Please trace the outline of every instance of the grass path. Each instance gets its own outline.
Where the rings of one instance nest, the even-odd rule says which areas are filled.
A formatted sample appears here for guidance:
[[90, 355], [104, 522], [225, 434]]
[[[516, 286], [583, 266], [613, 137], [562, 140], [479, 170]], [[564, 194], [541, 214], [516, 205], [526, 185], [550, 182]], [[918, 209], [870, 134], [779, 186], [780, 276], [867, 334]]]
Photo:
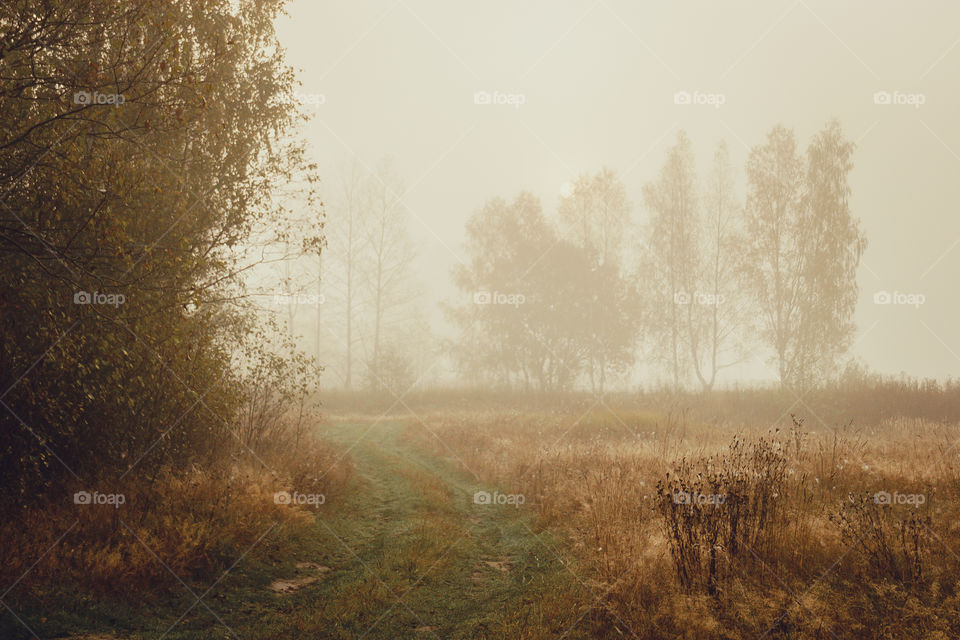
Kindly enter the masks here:
[[[144, 611], [111, 611], [118, 638], [157, 639], [184, 640], [239, 638], [246, 640], [390, 639], [415, 638], [470, 639], [596, 638], [605, 636], [594, 625], [593, 593], [575, 577], [584, 573], [560, 558], [559, 544], [546, 533], [534, 534], [528, 513], [511, 505], [474, 505], [472, 494], [483, 486], [445, 461], [404, 444], [400, 437], [404, 424], [396, 421], [373, 424], [337, 423], [326, 436], [351, 449], [358, 476], [354, 487], [340, 504], [323, 504], [313, 529], [293, 548], [275, 549], [272, 561], [242, 561], [171, 629], [173, 623], [196, 599], [187, 593], [182, 600], [154, 611], [152, 622], [145, 622]], [[280, 579], [309, 583], [280, 595], [268, 585]], [[313, 564], [297, 568], [297, 562]]]
[[[356, 504], [346, 508], [354, 517], [332, 519], [319, 523], [330, 529], [324, 539], [332, 554], [324, 563], [341, 569], [316, 587], [328, 603], [317, 623], [317, 637], [365, 638], [510, 638], [559, 637], [572, 628], [567, 638], [586, 638], [587, 622], [577, 624], [576, 601], [588, 601], [589, 593], [559, 559], [554, 541], [532, 533], [526, 514], [509, 505], [474, 505], [473, 494], [480, 488], [471, 476], [454, 471], [446, 462], [400, 444], [400, 423], [382, 423], [374, 425], [344, 425], [331, 436], [348, 446], [370, 429], [351, 451], [365, 487], [356, 496]], [[304, 590], [296, 600], [310, 601], [311, 591]]]

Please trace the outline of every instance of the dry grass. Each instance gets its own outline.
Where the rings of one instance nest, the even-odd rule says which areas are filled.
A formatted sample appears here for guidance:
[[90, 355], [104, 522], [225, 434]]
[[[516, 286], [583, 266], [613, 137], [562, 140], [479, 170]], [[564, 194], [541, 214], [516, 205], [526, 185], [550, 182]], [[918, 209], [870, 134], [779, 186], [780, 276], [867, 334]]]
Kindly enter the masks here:
[[[871, 427], [810, 425], [787, 419], [782, 428], [751, 428], [724, 420], [711, 424], [691, 420], [686, 413], [608, 412], [443, 414], [427, 419], [444, 444], [422, 429], [411, 428], [405, 436], [441, 455], [454, 456], [466, 468], [507, 491], [524, 494], [544, 527], [562, 530], [589, 571], [602, 607], [626, 622], [642, 638], [767, 638], [956, 637], [960, 624], [956, 616], [960, 570], [960, 451], [951, 449], [958, 433], [955, 426], [920, 419], [887, 419]], [[873, 496], [882, 490], [901, 496], [923, 494], [924, 504], [877, 504]], [[724, 495], [723, 504], [676, 502], [675, 494]]]
[[[121, 480], [106, 478], [91, 482], [77, 482], [64, 488], [62, 495], [49, 497], [23, 508], [11, 518], [17, 525], [0, 527], [0, 548], [18, 550], [6, 557], [0, 572], [0, 581], [11, 585], [39, 559], [28, 575], [35, 591], [37, 585], [73, 585], [86, 592], [143, 598], [179, 584], [171, 572], [183, 580], [210, 580], [242, 555], [273, 526], [272, 533], [260, 542], [254, 556], [281, 544], [285, 537], [304, 529], [311, 520], [306, 508], [274, 503], [274, 493], [280, 491], [334, 495], [342, 490], [353, 472], [350, 459], [339, 460], [340, 453], [322, 440], [306, 439], [297, 447], [263, 448], [257, 457], [240, 455], [208, 468], [196, 467], [186, 473], [162, 471], [154, 477], [141, 477], [133, 473]], [[123, 495], [123, 504], [75, 504], [73, 495], [78, 491]]]

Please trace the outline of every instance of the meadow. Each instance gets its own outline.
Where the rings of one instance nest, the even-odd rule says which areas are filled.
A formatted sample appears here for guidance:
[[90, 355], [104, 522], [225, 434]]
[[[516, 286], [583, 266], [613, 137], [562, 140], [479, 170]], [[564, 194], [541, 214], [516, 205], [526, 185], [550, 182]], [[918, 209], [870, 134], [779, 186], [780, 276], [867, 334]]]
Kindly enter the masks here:
[[[751, 408], [737, 401], [717, 412], [717, 400], [688, 399], [687, 411], [620, 409], [614, 401], [582, 410], [477, 411], [427, 414], [410, 422], [406, 437], [506, 493], [524, 495], [526, 508], [536, 512], [537, 531], [562, 532], [568, 550], [586, 570], [579, 578], [591, 587], [596, 599], [582, 615], [596, 618], [616, 635], [645, 638], [949, 638], [958, 634], [957, 598], [960, 539], [960, 450], [956, 448], [957, 422], [905, 416], [831, 423], [819, 419], [831, 406], [856, 407], [852, 396], [820, 396], [817, 412], [807, 403], [770, 420], [742, 418]], [[757, 416], [777, 405], [774, 393], [756, 393], [753, 401]], [[780, 396], [780, 407], [790, 407], [790, 399]]]
[[[8, 612], [0, 617], [0, 635], [6, 638], [195, 639], [221, 635], [248, 638], [775, 638], [956, 638], [960, 580], [960, 470], [955, 387], [887, 386], [815, 392], [801, 398], [771, 390], [678, 394], [548, 395], [445, 391], [413, 393], [401, 402], [379, 394], [324, 394], [324, 411], [306, 425], [295, 415], [277, 416], [275, 428], [256, 443], [257, 455], [237, 453], [183, 475], [164, 472], [73, 487], [22, 509], [14, 526], [0, 527], [3, 548], [20, 550], [1, 567]], [[70, 495], [93, 486], [106, 495], [124, 495], [123, 504], [79, 504]], [[320, 503], [283, 502], [277, 495], [318, 495]]]

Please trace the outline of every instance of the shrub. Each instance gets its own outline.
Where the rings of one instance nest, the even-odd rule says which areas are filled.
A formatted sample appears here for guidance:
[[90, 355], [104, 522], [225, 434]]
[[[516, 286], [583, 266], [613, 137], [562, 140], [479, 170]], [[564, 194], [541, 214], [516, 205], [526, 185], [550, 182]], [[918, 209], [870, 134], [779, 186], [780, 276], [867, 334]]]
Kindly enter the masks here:
[[837, 513], [831, 515], [831, 520], [839, 527], [843, 543], [848, 547], [860, 551], [866, 561], [869, 572], [872, 578], [888, 577], [909, 586], [921, 582], [924, 577], [924, 558], [929, 552], [931, 517], [922, 515], [912, 508], [907, 513], [897, 513], [898, 507], [878, 501], [876, 495], [868, 492], [863, 494], [850, 494], [847, 503], [843, 504]]
[[769, 529], [776, 519], [779, 509], [778, 498], [782, 495], [786, 473], [787, 459], [782, 441], [761, 438], [749, 446], [736, 436], [725, 454], [692, 461], [683, 458], [666, 477], [657, 483], [655, 506], [664, 519], [671, 553], [680, 583], [687, 590], [705, 586], [713, 594], [730, 560], [735, 557], [759, 558], [768, 540]]

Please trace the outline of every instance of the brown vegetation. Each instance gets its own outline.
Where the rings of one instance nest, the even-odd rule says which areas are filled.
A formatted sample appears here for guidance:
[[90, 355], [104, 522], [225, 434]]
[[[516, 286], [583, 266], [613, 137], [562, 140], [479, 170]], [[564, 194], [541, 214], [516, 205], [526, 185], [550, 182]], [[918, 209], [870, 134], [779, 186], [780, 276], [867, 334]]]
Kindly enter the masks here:
[[[214, 464], [179, 472], [163, 469], [151, 477], [133, 474], [117, 480], [105, 474], [99, 481], [67, 484], [61, 493], [51, 494], [22, 507], [16, 517], [17, 526], [0, 527], [0, 547], [18, 552], [7, 556], [0, 570], [0, 581], [11, 586], [29, 570], [32, 585], [73, 585], [89, 594], [131, 595], [150, 598], [151, 594], [178, 586], [180, 580], [209, 582], [249, 551], [256, 557], [287, 542], [311, 523], [310, 507], [276, 503], [275, 492], [322, 494], [327, 500], [343, 491], [352, 474], [351, 460], [329, 444], [312, 436], [302, 438], [297, 447], [263, 443], [254, 453], [226, 455]], [[76, 504], [76, 491], [123, 496], [121, 504]]]
[[[953, 447], [955, 426], [929, 420], [889, 418], [870, 427], [814, 425], [797, 418], [768, 427], [720, 420], [712, 424], [661, 413], [593, 409], [583, 413], [506, 413], [440, 414], [426, 420], [435, 437], [415, 423], [405, 436], [443, 455], [454, 456], [464, 468], [510, 492], [525, 494], [527, 506], [536, 510], [540, 527], [562, 530], [592, 575], [580, 577], [591, 582], [599, 600], [594, 615], [626, 621], [639, 638], [696, 638], [953, 637], [960, 627], [957, 619], [960, 531], [955, 524], [960, 514], [960, 462]], [[708, 499], [710, 495], [722, 496], [722, 504]]]

